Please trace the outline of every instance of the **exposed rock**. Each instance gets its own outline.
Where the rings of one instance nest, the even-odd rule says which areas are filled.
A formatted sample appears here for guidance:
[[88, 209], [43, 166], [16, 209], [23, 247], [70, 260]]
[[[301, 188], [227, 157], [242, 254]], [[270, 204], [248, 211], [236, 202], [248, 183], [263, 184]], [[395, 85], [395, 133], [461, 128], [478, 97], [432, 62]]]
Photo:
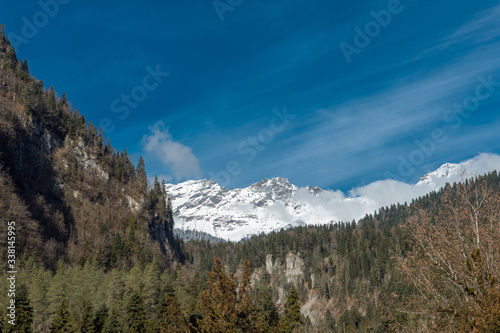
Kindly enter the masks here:
[[162, 252], [166, 254], [170, 261], [174, 261], [174, 254], [170, 245], [170, 240], [172, 240], [174, 236], [170, 233], [169, 235], [164, 223], [149, 223], [149, 232], [153, 239], [157, 240], [159, 242]]
[[252, 288], [254, 288], [256, 283], [260, 281], [263, 275], [263, 271], [262, 268], [257, 268], [259, 269], [255, 269], [252, 274], [251, 277], [250, 281]]
[[[101, 169], [101, 168], [97, 163], [97, 157], [93, 154], [89, 152], [84, 143], [81, 137], [80, 137], [77, 144], [73, 146], [72, 152], [76, 159], [79, 164], [83, 166], [83, 168], [87, 170], [96, 172], [97, 176], [104, 180], [108, 180], [109, 176], [108, 173]], [[69, 138], [67, 144], [74, 143]]]
[[304, 261], [298, 256], [290, 252], [286, 256], [286, 265], [285, 274], [288, 283], [294, 283], [296, 286], [304, 277]]
[[46, 127], [35, 121], [32, 125], [32, 134], [34, 141], [38, 143], [45, 154], [48, 155], [52, 154], [58, 148], [62, 147], [63, 143], [61, 139], [54, 135], [52, 135], [50, 131], [48, 131]]
[[141, 208], [142, 204], [142, 199], [140, 203], [128, 195], [126, 195], [127, 203], [128, 205], [134, 213], [138, 212]]
[[61, 182], [56, 182], [53, 187], [53, 190], [56, 192], [63, 193], [64, 188], [64, 184], [60, 183]]
[[273, 256], [271, 254], [267, 254], [269, 255], [266, 255], [266, 272], [269, 274], [273, 274]]
[[279, 286], [277, 287], [278, 295], [278, 299], [276, 303], [276, 304], [278, 307], [279, 308], [283, 308], [284, 305], [286, 301], [287, 296], [283, 287]]
[[310, 295], [310, 297], [301, 307], [301, 312], [303, 316], [308, 317], [311, 321], [311, 322], [314, 326], [318, 320], [318, 319], [322, 317], [318, 311], [317, 312], [316, 306], [319, 300], [319, 296], [314, 293], [313, 295]]

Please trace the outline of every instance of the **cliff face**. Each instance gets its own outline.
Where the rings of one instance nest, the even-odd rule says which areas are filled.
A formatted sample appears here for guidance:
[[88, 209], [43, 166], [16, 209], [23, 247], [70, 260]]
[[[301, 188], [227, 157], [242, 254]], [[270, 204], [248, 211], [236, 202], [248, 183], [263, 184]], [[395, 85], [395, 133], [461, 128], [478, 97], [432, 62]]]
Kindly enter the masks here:
[[20, 258], [34, 256], [52, 269], [60, 258], [75, 263], [92, 259], [107, 267], [130, 265], [137, 261], [157, 258], [160, 262], [174, 260], [172, 227], [159, 212], [166, 204], [161, 204], [163, 192], [157, 189], [153, 196], [147, 187], [145, 171], [139, 174], [126, 152], [116, 152], [104, 138], [101, 132], [76, 111], [71, 109], [65, 95], [59, 97], [52, 88], [46, 89], [41, 82], [30, 76], [26, 61], [19, 60], [2, 31], [0, 31], [0, 217], [2, 221], [1, 235], [5, 233], [5, 221], [15, 221], [19, 238]]
[[288, 253], [286, 257], [286, 264], [285, 275], [287, 279], [288, 283], [292, 283], [297, 284], [304, 278], [304, 261], [298, 256], [291, 253]]
[[[307, 290], [304, 302], [302, 302], [301, 311], [303, 315], [309, 318], [314, 325], [319, 319], [324, 317], [325, 312], [328, 301], [322, 298], [315, 289], [314, 280], [314, 273], [310, 277], [311, 282], [306, 282], [306, 274], [310, 274], [305, 271], [304, 261], [299, 255], [289, 252], [284, 259], [284, 265], [280, 264], [280, 260], [275, 258], [270, 254], [266, 255], [265, 264], [265, 272], [270, 275], [271, 286], [277, 291], [276, 299], [277, 299], [276, 305], [282, 307], [286, 301], [285, 284], [292, 284], [298, 289], [302, 289]], [[262, 277], [264, 268], [259, 268], [254, 271], [252, 278], [254, 286]]]
[[272, 276], [280, 275], [284, 275], [287, 283], [297, 286], [304, 280], [304, 261], [299, 256], [290, 252], [286, 255], [284, 267], [277, 261], [274, 262], [273, 255], [269, 254], [266, 257], [266, 272]]

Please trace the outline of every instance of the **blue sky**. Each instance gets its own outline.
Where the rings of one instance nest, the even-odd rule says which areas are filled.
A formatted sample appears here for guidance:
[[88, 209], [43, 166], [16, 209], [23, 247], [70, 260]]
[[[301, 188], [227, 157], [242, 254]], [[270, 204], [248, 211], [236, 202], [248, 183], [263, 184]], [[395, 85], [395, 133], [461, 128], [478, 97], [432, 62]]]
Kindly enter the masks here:
[[313, 3], [272, 1], [223, 0], [188, 3], [173, 1], [98, 1], [48, 0], [28, 3], [11, 2], [3, 4], [0, 19], [17, 48], [19, 57], [28, 59], [32, 74], [60, 93], [64, 91], [74, 106], [95, 124], [104, 124], [113, 146], [126, 150], [136, 158], [144, 155], [149, 175], [158, 174], [170, 182], [213, 177], [228, 188], [243, 187], [267, 177], [285, 176], [298, 186], [315, 185], [325, 188], [345, 190], [389, 177], [413, 183], [422, 175], [446, 162], [459, 162], [483, 152], [500, 153], [500, 27], [500, 7], [496, 1], [396, 1], [317, 1]]

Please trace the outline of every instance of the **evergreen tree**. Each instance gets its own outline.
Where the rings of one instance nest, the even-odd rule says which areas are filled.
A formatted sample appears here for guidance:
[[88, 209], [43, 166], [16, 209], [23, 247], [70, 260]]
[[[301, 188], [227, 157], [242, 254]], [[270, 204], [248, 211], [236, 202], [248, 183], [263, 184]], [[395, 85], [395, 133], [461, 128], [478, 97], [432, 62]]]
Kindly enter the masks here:
[[142, 155], [139, 159], [137, 166], [137, 178], [140, 186], [140, 190], [145, 193], [147, 189], [147, 177], [145, 163], [143, 158]]
[[161, 190], [161, 186], [159, 180], [158, 181], [158, 176], [155, 176], [153, 183], [153, 192], [155, 200], [154, 199], [155, 203], [159, 198], [162, 192]]
[[191, 281], [187, 287], [187, 292], [189, 297], [188, 306], [188, 313], [192, 313], [195, 311], [199, 295], [201, 288], [200, 283], [201, 283], [200, 279], [200, 275], [198, 271], [194, 274], [194, 275]]
[[68, 102], [67, 97], [65, 91], [63, 91], [62, 95], [58, 102], [58, 107], [65, 108], [63, 107], [68, 108]]
[[256, 315], [255, 324], [258, 332], [267, 332], [272, 331], [274, 327], [278, 324], [279, 318], [278, 311], [272, 299], [272, 296], [267, 286], [262, 286], [259, 290], [256, 296], [255, 303]]
[[83, 301], [83, 305], [80, 324], [78, 329], [77, 332], [86, 333], [94, 333], [94, 328], [92, 318], [93, 312], [91, 303], [87, 300]]
[[[6, 316], [2, 310], [0, 313], [0, 332], [7, 332], [5, 325], [5, 318]], [[1, 24], [0, 26], [0, 30], [2, 28]]]
[[50, 124], [53, 125], [56, 120], [57, 122], [57, 119], [55, 119], [57, 103], [56, 94], [54, 89], [52, 86], [46, 91], [45, 96], [45, 105], [46, 105], [49, 117]]
[[145, 331], [145, 314], [143, 301], [141, 296], [135, 291], [134, 291], [131, 296], [129, 301], [126, 307], [127, 316], [126, 317], [126, 322], [129, 333], [140, 333]]
[[68, 309], [66, 298], [63, 298], [61, 301], [55, 314], [55, 316], [50, 329], [51, 332], [56, 333], [73, 332], [73, 329], [70, 323], [71, 318]]
[[105, 333], [118, 333], [122, 331], [122, 327], [120, 321], [119, 309], [117, 307], [113, 307], [106, 321], [106, 322], [104, 330]]
[[146, 312], [148, 316], [151, 316], [156, 310], [160, 293], [160, 285], [158, 264], [155, 262], [149, 263], [146, 267], [143, 278], [143, 285], [144, 283], [143, 294], [146, 305]]
[[167, 311], [167, 306], [165, 296], [167, 294], [171, 297], [175, 299], [175, 291], [172, 285], [168, 280], [167, 283], [164, 288], [162, 292], [162, 295], [159, 300], [158, 309], [156, 316], [157, 321], [159, 324], [166, 315]]
[[32, 332], [33, 314], [33, 308], [30, 303], [28, 296], [28, 290], [25, 284], [21, 284], [16, 291], [15, 303], [16, 307], [16, 323], [15, 328], [17, 332], [25, 332], [27, 333]]
[[56, 273], [53, 277], [48, 290], [47, 293], [50, 313], [54, 313], [58, 310], [65, 295], [67, 293], [69, 277], [68, 276], [68, 271], [65, 266], [63, 260], [59, 260], [57, 264], [57, 268]]
[[167, 208], [166, 197], [164, 194], [165, 191], [161, 186], [157, 176], [156, 175], [153, 184], [153, 188], [149, 192], [149, 204], [148, 202], [150, 213], [152, 217], [156, 223], [167, 223]]
[[189, 332], [189, 328], [187, 322], [174, 297], [173, 297], [166, 293], [165, 296], [165, 301], [163, 310], [159, 319], [160, 324], [162, 333], [180, 333]]
[[297, 292], [294, 286], [292, 285], [284, 307], [284, 315], [281, 322], [282, 332], [291, 332], [302, 325], [304, 321], [300, 311], [300, 307], [298, 301], [299, 297]]
[[95, 333], [100, 333], [103, 331], [108, 315], [108, 310], [107, 305], [103, 303], [96, 311], [93, 318], [93, 328]]
[[241, 282], [238, 288], [238, 326], [241, 330], [245, 331], [253, 331], [253, 321], [255, 317], [255, 310], [251, 295], [251, 278], [252, 272], [251, 267], [249, 261], [245, 259], [243, 263], [243, 270]]
[[213, 333], [220, 332], [237, 332], [238, 326], [236, 288], [236, 282], [233, 275], [226, 275], [220, 259], [214, 257], [213, 271], [208, 273], [208, 290], [202, 293], [200, 300], [199, 309], [203, 315], [203, 319], [200, 324], [200, 329], [205, 332]]
[[172, 203], [170, 198], [167, 199], [166, 214], [166, 219], [167, 229], [171, 235], [172, 231], [173, 233], [174, 225], [174, 221], [173, 214]]
[[33, 308], [33, 330], [36, 332], [43, 331], [47, 331], [50, 324], [48, 321], [50, 317], [49, 305], [48, 300], [47, 293], [52, 277], [53, 279], [52, 273], [36, 263], [34, 258], [30, 257], [26, 263], [25, 272], [29, 276], [26, 282], [29, 287], [29, 293], [30, 303]]

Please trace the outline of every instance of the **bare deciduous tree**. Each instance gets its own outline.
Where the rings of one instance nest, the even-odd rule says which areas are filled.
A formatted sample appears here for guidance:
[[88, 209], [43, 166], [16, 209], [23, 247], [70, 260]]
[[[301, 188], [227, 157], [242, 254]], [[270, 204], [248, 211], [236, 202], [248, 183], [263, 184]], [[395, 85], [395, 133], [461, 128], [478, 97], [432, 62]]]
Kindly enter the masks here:
[[491, 315], [492, 308], [498, 307], [500, 270], [500, 229], [499, 214], [500, 202], [498, 193], [494, 193], [485, 181], [458, 184], [455, 191], [447, 191], [436, 214], [432, 214], [427, 211], [419, 210], [408, 221], [407, 230], [411, 238], [413, 250], [401, 263], [402, 272], [415, 289], [418, 296], [406, 302], [407, 308], [399, 311], [420, 317], [420, 326], [417, 325], [410, 330], [460, 331], [489, 332], [485, 327], [493, 327], [500, 329], [497, 316]]

